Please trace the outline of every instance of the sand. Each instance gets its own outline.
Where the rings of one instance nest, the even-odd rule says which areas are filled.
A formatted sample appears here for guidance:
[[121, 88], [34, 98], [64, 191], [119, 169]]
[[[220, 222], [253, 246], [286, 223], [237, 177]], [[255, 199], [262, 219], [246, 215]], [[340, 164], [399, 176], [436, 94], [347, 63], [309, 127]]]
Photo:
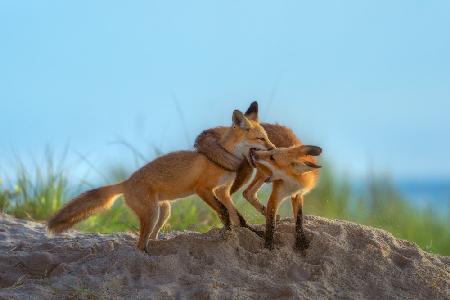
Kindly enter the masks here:
[[423, 251], [411, 242], [396, 239], [388, 232], [348, 222], [307, 216], [305, 222], [307, 235], [312, 239], [310, 248], [302, 254], [293, 250], [293, 224], [287, 220], [280, 221], [275, 239], [276, 249], [272, 251], [264, 249], [262, 239], [246, 229], [236, 229], [224, 235], [218, 228], [203, 234], [192, 232], [176, 232], [163, 234], [160, 240], [149, 242], [149, 254], [138, 251], [135, 247], [136, 237], [132, 234], [90, 234], [73, 231], [53, 237], [47, 233], [43, 224], [16, 219], [3, 214], [0, 218], [0, 299], [192, 299], [300, 299], [450, 299], [450, 257], [437, 256]]

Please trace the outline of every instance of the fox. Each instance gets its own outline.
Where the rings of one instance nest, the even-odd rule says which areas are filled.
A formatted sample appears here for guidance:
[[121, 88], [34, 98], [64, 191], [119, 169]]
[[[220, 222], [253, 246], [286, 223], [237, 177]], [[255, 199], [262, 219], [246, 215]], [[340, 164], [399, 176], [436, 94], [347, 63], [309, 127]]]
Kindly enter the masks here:
[[292, 206], [293, 216], [296, 223], [296, 234], [295, 247], [300, 250], [306, 250], [309, 246], [309, 241], [306, 237], [303, 226], [303, 211], [304, 195], [313, 189], [318, 181], [320, 165], [317, 165], [315, 156], [319, 156], [322, 152], [321, 148], [317, 146], [307, 145], [285, 148], [277, 148], [269, 151], [255, 150], [250, 150], [250, 159], [252, 164], [263, 174], [267, 177], [266, 182], [272, 182], [272, 191], [267, 204], [265, 242], [265, 247], [269, 249], [274, 249], [273, 241], [275, 226], [275, 219], [278, 208], [285, 199], [290, 196], [293, 201], [291, 202]]
[[[253, 173], [254, 168], [248, 160], [241, 160], [234, 156], [221, 145], [220, 140], [227, 130], [226, 127], [215, 127], [204, 131], [196, 138], [194, 148], [208, 157], [211, 161], [228, 170], [235, 170], [237, 174], [230, 191], [233, 194], [249, 181]], [[270, 141], [277, 147], [287, 148], [292, 147], [297, 147], [303, 145], [301, 141], [290, 128], [278, 124], [260, 123], [265, 130]], [[266, 214], [266, 207], [258, 201], [257, 193], [264, 184], [266, 180], [265, 174], [257, 169], [255, 177], [243, 192], [244, 198], [258, 211], [265, 216]], [[249, 119], [259, 123], [258, 113], [258, 103], [254, 100], [250, 105], [244, 115]], [[292, 203], [296, 203], [300, 201], [295, 194], [291, 198]], [[281, 218], [277, 214], [277, 219]]]
[[[230, 229], [232, 225], [246, 227], [255, 232], [260, 233], [251, 228], [235, 208], [231, 199], [230, 190], [236, 174], [234, 170], [224, 169], [213, 162], [205, 155], [197, 151], [178, 151], [161, 156], [148, 163], [136, 171], [126, 180], [87, 191], [70, 201], [48, 220], [47, 225], [48, 230], [53, 233], [60, 233], [70, 228], [77, 223], [100, 211], [110, 208], [118, 196], [123, 195], [126, 205], [138, 216], [140, 233], [137, 245], [138, 249], [147, 252], [148, 239], [157, 239], [160, 230], [170, 217], [171, 211], [170, 201], [196, 194], [217, 213], [226, 229]], [[248, 160], [249, 149], [267, 150], [274, 148], [262, 126], [257, 121], [247, 118], [240, 110], [234, 110], [232, 117], [232, 126], [224, 129], [220, 142], [224, 150], [235, 157], [237, 161]]]

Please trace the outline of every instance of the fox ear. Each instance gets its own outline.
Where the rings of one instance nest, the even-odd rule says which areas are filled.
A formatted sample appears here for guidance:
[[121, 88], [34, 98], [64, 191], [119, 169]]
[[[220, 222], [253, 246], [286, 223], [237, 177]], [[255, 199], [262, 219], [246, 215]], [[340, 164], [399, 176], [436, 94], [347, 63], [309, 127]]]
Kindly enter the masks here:
[[322, 150], [320, 147], [309, 145], [303, 145], [299, 146], [291, 148], [292, 153], [298, 156], [307, 156], [305, 155], [317, 156], [321, 154]]
[[251, 124], [241, 111], [237, 110], [234, 110], [232, 118], [233, 126], [233, 127], [237, 126], [243, 129], [249, 129], [251, 128]]
[[292, 166], [294, 170], [297, 174], [302, 174], [310, 172], [320, 168], [322, 167], [320, 166], [308, 161], [303, 161], [301, 162], [296, 162], [292, 163]]
[[255, 101], [251, 103], [249, 107], [245, 113], [245, 116], [249, 119], [254, 121], [258, 121], [258, 105], [257, 101]]
[[309, 145], [303, 145], [301, 148], [304, 155], [319, 156], [322, 152], [322, 148], [317, 146]]

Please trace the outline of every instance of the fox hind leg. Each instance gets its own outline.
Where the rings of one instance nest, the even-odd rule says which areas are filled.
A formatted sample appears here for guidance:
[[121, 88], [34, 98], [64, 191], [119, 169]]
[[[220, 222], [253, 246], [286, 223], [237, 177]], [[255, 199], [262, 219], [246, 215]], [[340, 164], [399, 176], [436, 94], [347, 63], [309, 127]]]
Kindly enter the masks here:
[[198, 196], [214, 210], [216, 211], [223, 224], [225, 229], [230, 229], [231, 223], [231, 222], [228, 211], [224, 205], [217, 199], [212, 191], [213, 190], [203, 189], [202, 189], [197, 191]]
[[[220, 202], [211, 190], [203, 189], [197, 191], [197, 194], [212, 208], [218, 213], [219, 217], [224, 225], [224, 229], [229, 230], [231, 229], [231, 223], [229, 215], [228, 210], [225, 205]], [[240, 225], [249, 229], [257, 234], [262, 237], [264, 233], [260, 231], [254, 229], [249, 226], [243, 216], [237, 211], [236, 212], [239, 219]]]
[[229, 214], [231, 222], [234, 225], [241, 225], [241, 218], [240, 218], [232, 200], [230, 194], [230, 190], [228, 186], [222, 186], [213, 191], [214, 192], [216, 196], [216, 199], [220, 200], [218, 201], [225, 206]]
[[244, 217], [239, 213], [235, 207], [232, 199], [229, 193], [229, 189], [227, 187], [223, 187], [216, 190], [217, 197], [214, 197], [215, 201], [216, 201], [218, 206], [223, 207], [229, 214], [233, 224], [238, 225], [246, 228], [257, 234], [258, 236], [263, 237], [264, 233], [261, 231], [254, 229], [250, 226], [248, 224]]
[[171, 213], [171, 205], [169, 201], [163, 201], [159, 203], [159, 214], [158, 221], [153, 230], [150, 236], [150, 239], [157, 239], [159, 233], [161, 229], [165, 224], [170, 217]]
[[159, 217], [159, 208], [158, 203], [154, 202], [146, 208], [147, 210], [146, 214], [144, 214], [144, 217], [140, 218], [140, 235], [138, 243], [138, 248], [143, 251], [147, 251], [146, 247], [150, 235], [154, 229], [158, 221]]
[[157, 199], [152, 195], [144, 196], [140, 195], [136, 193], [128, 193], [124, 196], [126, 204], [134, 211], [134, 213], [138, 216], [140, 224], [140, 233], [138, 242], [137, 246], [141, 251], [145, 251], [147, 243], [149, 237], [156, 225], [158, 221], [159, 217], [159, 207]]

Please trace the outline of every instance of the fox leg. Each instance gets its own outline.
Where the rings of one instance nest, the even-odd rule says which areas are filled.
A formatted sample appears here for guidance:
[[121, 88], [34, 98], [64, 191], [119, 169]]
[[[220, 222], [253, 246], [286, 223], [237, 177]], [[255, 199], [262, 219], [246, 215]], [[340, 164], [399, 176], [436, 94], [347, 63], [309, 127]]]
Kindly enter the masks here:
[[271, 250], [274, 249], [273, 241], [274, 237], [275, 227], [276, 223], [275, 220], [278, 208], [280, 201], [280, 197], [276, 194], [278, 194], [278, 185], [274, 182], [272, 192], [269, 199], [267, 207], [266, 220], [265, 247]]
[[157, 239], [159, 233], [161, 229], [167, 221], [169, 218], [171, 214], [171, 205], [169, 201], [163, 201], [159, 203], [159, 214], [158, 221], [153, 230], [150, 236], [150, 239]]
[[[264, 237], [264, 232], [253, 228], [249, 225], [248, 224], [244, 217], [236, 210], [237, 215], [239, 219], [240, 225], [242, 227], [244, 227], [255, 233], [259, 236], [262, 237]], [[219, 206], [221, 210], [225, 212], [225, 215], [227, 219], [227, 224], [229, 225], [225, 225], [226, 230], [227, 229], [231, 229], [230, 224], [231, 226], [231, 221], [229, 216], [228, 209], [216, 198], [218, 197], [214, 197], [214, 201], [216, 202], [217, 206]]]
[[[219, 201], [212, 191], [206, 190], [200, 190], [196, 192], [207, 204], [217, 212], [221, 220], [224, 225], [224, 228], [228, 230], [231, 229], [231, 221], [229, 215], [228, 209]], [[260, 231], [254, 229], [248, 225], [244, 217], [236, 210], [240, 222], [240, 226], [245, 227], [254, 232], [261, 237], [263, 237], [264, 233]]]
[[158, 221], [159, 217], [159, 206], [156, 201], [150, 204], [146, 209], [144, 216], [140, 218], [140, 235], [138, 243], [138, 247], [139, 249], [147, 252], [146, 246], [150, 235], [154, 229]]
[[238, 213], [236, 209], [229, 193], [231, 187], [227, 186], [223, 186], [218, 188], [214, 191], [216, 195], [218, 200], [225, 206], [228, 211], [232, 225], [241, 225], [241, 222]]
[[303, 219], [303, 205], [304, 199], [302, 194], [299, 194], [292, 196], [291, 200], [292, 202], [292, 206], [294, 214], [294, 218], [296, 221], [296, 238], [295, 247], [300, 250], [304, 250], [308, 248], [310, 243], [310, 242], [306, 237], [305, 232], [304, 234]]
[[140, 222], [140, 232], [139, 239], [137, 245], [138, 249], [145, 251], [148, 239], [155, 226], [158, 221], [159, 215], [159, 207], [157, 199], [152, 195], [148, 195], [142, 199], [143, 195], [139, 195], [136, 193], [128, 193], [124, 195], [126, 204], [131, 208], [138, 217]]
[[212, 190], [205, 189], [201, 189], [196, 191], [197, 195], [204, 201], [214, 210], [216, 211], [223, 224], [226, 229], [230, 229], [231, 223], [228, 211], [226, 207], [217, 199], [212, 191]]
[[[233, 209], [235, 210], [237, 215], [239, 219], [239, 223], [241, 227], [244, 227], [253, 232], [257, 234], [258, 236], [263, 238], [264, 236], [264, 231], [259, 230], [255, 229], [249, 225], [245, 219], [233, 205]], [[217, 205], [218, 205], [227, 212], [227, 216], [228, 214], [228, 209], [215, 197], [214, 196], [214, 200], [217, 201]], [[233, 202], [231, 199], [231, 203], [233, 204]], [[229, 224], [228, 227], [229, 228], [230, 228]], [[230, 220], [230, 218], [227, 219]]]
[[296, 194], [291, 196], [291, 202], [293, 215], [293, 219], [296, 223], [297, 217], [300, 201], [297, 199], [298, 195], [299, 194]]
[[244, 192], [243, 193], [244, 198], [258, 210], [262, 215], [266, 215], [266, 210], [265, 206], [260, 203], [257, 198], [257, 193], [264, 183], [267, 176], [266, 176], [262, 173], [258, 171], [257, 172], [255, 176], [255, 177]]
[[246, 183], [249, 181], [253, 173], [253, 167], [249, 164], [247, 160], [245, 159], [238, 168], [236, 176], [232, 186], [230, 192], [231, 195], [235, 193], [238, 190]]

